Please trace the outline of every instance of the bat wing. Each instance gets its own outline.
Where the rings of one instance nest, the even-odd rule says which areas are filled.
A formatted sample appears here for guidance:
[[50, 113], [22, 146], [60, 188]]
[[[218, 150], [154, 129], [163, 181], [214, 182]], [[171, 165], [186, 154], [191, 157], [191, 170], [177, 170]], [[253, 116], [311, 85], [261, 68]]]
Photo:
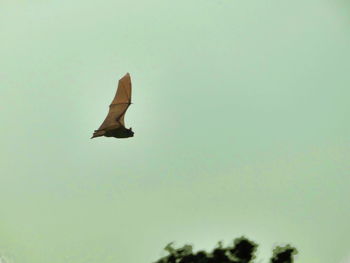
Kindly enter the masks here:
[[111, 129], [115, 129], [125, 125], [124, 121], [124, 117], [127, 110], [131, 103], [131, 81], [129, 73], [128, 73], [120, 79], [118, 85], [117, 91], [115, 96], [112, 102], [109, 107], [109, 111], [105, 119], [96, 132], [95, 130], [96, 135], [100, 134], [99, 131], [103, 131]]

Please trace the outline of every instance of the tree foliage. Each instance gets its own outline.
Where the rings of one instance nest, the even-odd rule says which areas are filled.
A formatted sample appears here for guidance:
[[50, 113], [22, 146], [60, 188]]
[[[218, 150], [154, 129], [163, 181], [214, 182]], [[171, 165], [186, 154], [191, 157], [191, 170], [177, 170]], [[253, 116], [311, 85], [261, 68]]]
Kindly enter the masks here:
[[[210, 252], [207, 252], [202, 250], [194, 253], [191, 245], [184, 245], [183, 247], [175, 249], [172, 243], [169, 244], [164, 248], [169, 254], [154, 263], [253, 263], [256, 256], [255, 256], [258, 246], [256, 243], [244, 237], [239, 238], [236, 238], [231, 246], [224, 247], [221, 241], [219, 242], [217, 247]], [[295, 248], [289, 245], [284, 246], [278, 246], [273, 249], [273, 254], [268, 263], [293, 263], [294, 257], [298, 252]]]

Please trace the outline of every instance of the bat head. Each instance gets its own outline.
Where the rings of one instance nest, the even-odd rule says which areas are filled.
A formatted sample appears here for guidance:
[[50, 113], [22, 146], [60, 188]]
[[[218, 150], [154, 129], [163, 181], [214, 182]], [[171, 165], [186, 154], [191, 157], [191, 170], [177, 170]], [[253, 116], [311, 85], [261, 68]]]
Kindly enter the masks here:
[[133, 133], [131, 126], [129, 130], [128, 128], [128, 135], [131, 137], [135, 136], [134, 135], [134, 131]]

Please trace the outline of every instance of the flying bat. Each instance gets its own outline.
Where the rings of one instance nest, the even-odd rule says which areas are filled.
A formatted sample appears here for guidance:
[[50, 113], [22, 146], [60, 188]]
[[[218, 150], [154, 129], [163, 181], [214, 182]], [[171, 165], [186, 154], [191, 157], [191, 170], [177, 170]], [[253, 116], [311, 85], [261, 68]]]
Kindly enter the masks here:
[[95, 130], [91, 139], [97, 137], [103, 136], [107, 137], [124, 138], [133, 137], [134, 135], [132, 128], [128, 129], [125, 127], [124, 118], [126, 112], [131, 103], [131, 81], [129, 73], [128, 73], [119, 80], [118, 86], [115, 97], [109, 107], [109, 111], [105, 119], [99, 128]]

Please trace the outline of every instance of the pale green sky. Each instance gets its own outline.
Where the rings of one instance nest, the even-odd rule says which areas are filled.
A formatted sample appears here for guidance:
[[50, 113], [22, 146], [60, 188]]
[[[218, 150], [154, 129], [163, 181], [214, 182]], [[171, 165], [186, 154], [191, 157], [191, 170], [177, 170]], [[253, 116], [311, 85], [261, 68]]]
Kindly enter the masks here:
[[[243, 234], [260, 244], [259, 258], [267, 260], [274, 244], [292, 243], [300, 250], [297, 263], [320, 263], [339, 262], [350, 254], [350, 208], [349, 197], [350, 175], [349, 105], [350, 89], [350, 8], [343, 0], [253, 0], [249, 1], [227, 0], [154, 0], [50, 1], [36, 0], [18, 1], [2, 0], [0, 18], [0, 119], [1, 123], [0, 152], [0, 253], [17, 263], [153, 262], [163, 255], [162, 248], [172, 240], [178, 244], [193, 243], [196, 249], [211, 249], [219, 239], [228, 242]], [[133, 82], [133, 104], [126, 116], [127, 127], [133, 126], [135, 138], [123, 140], [107, 138], [89, 139], [92, 133], [101, 123], [115, 92], [117, 80], [129, 71]]]

